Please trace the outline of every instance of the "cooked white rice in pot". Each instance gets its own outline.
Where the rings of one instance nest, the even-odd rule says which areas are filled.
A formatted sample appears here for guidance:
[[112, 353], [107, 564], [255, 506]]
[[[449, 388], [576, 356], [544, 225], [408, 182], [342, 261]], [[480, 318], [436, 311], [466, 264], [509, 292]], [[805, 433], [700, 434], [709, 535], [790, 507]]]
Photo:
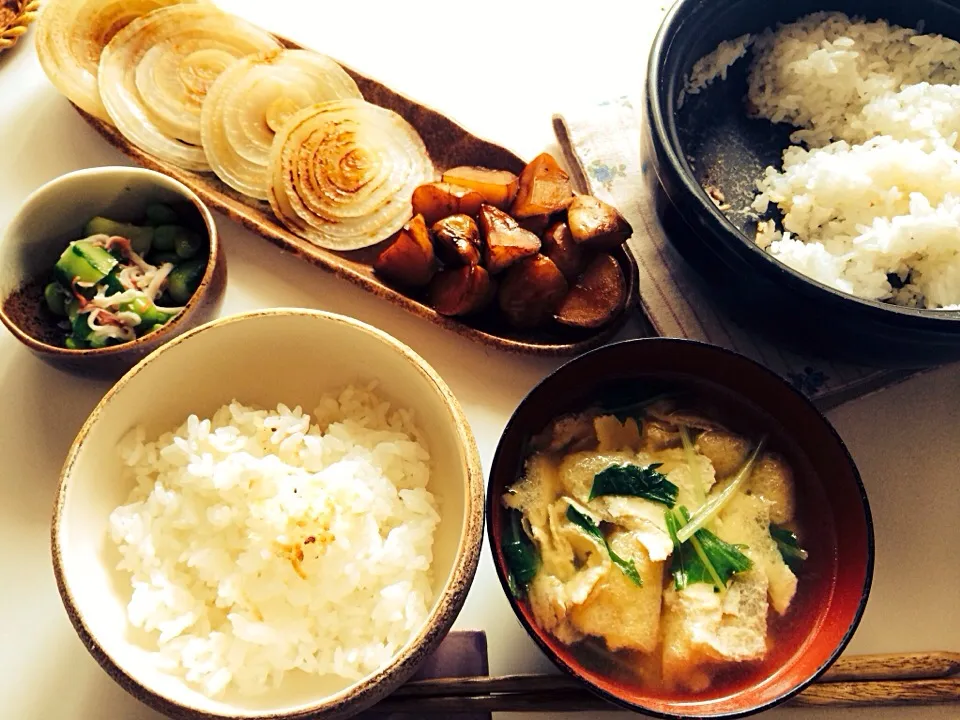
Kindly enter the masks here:
[[231, 687], [252, 695], [278, 686], [289, 670], [356, 680], [382, 667], [422, 628], [433, 602], [431, 567], [434, 532], [439, 521], [437, 502], [427, 487], [430, 476], [430, 456], [409, 412], [392, 408], [371, 388], [350, 387], [337, 394], [324, 396], [311, 419], [300, 407], [263, 410], [232, 402], [204, 420], [192, 415], [177, 429], [149, 442], [141, 428], [131, 432], [121, 445], [122, 461], [136, 486], [127, 503], [111, 513], [110, 534], [122, 557], [119, 567], [130, 579], [133, 594], [126, 609], [130, 624], [153, 635], [159, 666], [212, 697]]
[[[864, 298], [917, 307], [955, 309], [960, 300], [960, 42], [891, 25], [884, 21], [866, 22], [838, 13], [817, 13], [737, 43], [749, 43], [753, 56], [749, 73], [747, 105], [752, 116], [797, 126], [780, 168], [768, 167], [758, 183], [759, 192], [751, 209], [765, 216], [774, 204], [783, 216], [779, 227], [761, 221], [756, 238], [758, 244], [787, 265], [831, 287]], [[728, 48], [719, 57], [700, 60], [703, 67], [733, 57]]]

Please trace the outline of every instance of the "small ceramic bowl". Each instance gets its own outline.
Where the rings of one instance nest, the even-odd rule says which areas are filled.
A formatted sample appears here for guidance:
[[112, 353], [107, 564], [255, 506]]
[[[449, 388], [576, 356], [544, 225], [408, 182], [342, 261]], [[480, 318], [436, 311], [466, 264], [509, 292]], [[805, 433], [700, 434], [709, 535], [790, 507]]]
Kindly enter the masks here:
[[[349, 318], [311, 310], [275, 309], [226, 317], [190, 331], [157, 350], [124, 376], [95, 408], [72, 445], [63, 469], [53, 519], [52, 546], [55, 577], [68, 615], [85, 646], [113, 679], [146, 704], [171, 716], [195, 719], [228, 718], [338, 718], [351, 715], [378, 701], [411, 676], [451, 627], [464, 601], [477, 566], [483, 536], [483, 472], [474, 438], [457, 400], [437, 373], [409, 348], [379, 330]], [[126, 502], [133, 485], [123, 474], [116, 443], [131, 429], [142, 424], [149, 439], [180, 425], [192, 412], [202, 417], [234, 399], [250, 405], [314, 408], [320, 396], [352, 382], [378, 381], [380, 391], [397, 406], [411, 409], [431, 451], [432, 472], [428, 487], [439, 500], [441, 520], [435, 535], [433, 571], [435, 596], [428, 620], [386, 667], [356, 682], [291, 673], [279, 688], [252, 698], [233, 693], [215, 701], [155, 667], [150, 650], [131, 639], [125, 609], [131, 594], [129, 579], [114, 569], [120, 556], [108, 538], [108, 518], [113, 509]]]
[[[805, 397], [769, 370], [740, 355], [713, 346], [686, 340], [656, 338], [621, 342], [587, 353], [557, 369], [530, 392], [508, 422], [494, 457], [487, 492], [487, 529], [497, 572], [518, 619], [540, 648], [562, 669], [585, 682], [591, 690], [611, 702], [661, 718], [732, 718], [760, 712], [790, 698], [823, 673], [847, 645], [864, 611], [872, 579], [874, 555], [872, 523], [866, 496], [855, 464], [833, 427]], [[618, 680], [582, 663], [570, 648], [539, 628], [527, 601], [515, 598], [509, 589], [501, 542], [508, 516], [501, 501], [506, 489], [521, 477], [531, 439], [559, 415], [580, 411], [603, 399], [630, 397], [636, 389], [664, 386], [692, 392], [723, 409], [744, 426], [767, 433], [794, 470], [802, 539], [810, 555], [800, 572], [796, 599], [788, 614], [789, 626], [777, 645], [769, 671], [758, 670], [735, 684], [696, 696], [658, 692]]]
[[[13, 335], [41, 359], [58, 368], [89, 376], [115, 378], [130, 368], [154, 349], [183, 332], [215, 317], [221, 308], [226, 282], [226, 260], [221, 250], [213, 217], [201, 200], [183, 184], [163, 174], [146, 169], [125, 167], [100, 167], [68, 173], [44, 185], [30, 195], [6, 229], [0, 248], [0, 319]], [[193, 228], [208, 237], [208, 262], [199, 286], [181, 313], [158, 330], [128, 343], [97, 349], [68, 350], [62, 343], [63, 332], [56, 327], [56, 319], [46, 310], [42, 292], [52, 273], [54, 265], [68, 243], [81, 237], [83, 227], [90, 218], [100, 215], [121, 221], [140, 220], [147, 203], [155, 201], [193, 207], [193, 217], [188, 219]]]

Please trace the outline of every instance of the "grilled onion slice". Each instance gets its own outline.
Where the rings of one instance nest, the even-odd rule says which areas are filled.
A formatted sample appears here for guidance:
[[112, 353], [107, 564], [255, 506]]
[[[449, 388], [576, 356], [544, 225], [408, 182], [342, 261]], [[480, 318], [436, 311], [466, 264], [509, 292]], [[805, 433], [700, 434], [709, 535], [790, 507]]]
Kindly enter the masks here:
[[334, 61], [324, 55], [306, 50], [277, 50], [241, 59], [232, 65], [219, 76], [210, 89], [204, 102], [201, 117], [201, 135], [203, 148], [211, 168], [222, 181], [239, 192], [263, 200], [267, 200], [268, 174], [267, 167], [275, 134], [292, 115], [307, 106], [326, 101], [362, 97], [353, 79]]
[[188, 170], [204, 171], [210, 169], [201, 145], [201, 107], [207, 92], [221, 72], [240, 57], [279, 48], [279, 43], [265, 31], [237, 17], [224, 13], [209, 5], [176, 5], [155, 11], [132, 22], [114, 36], [102, 53], [99, 69], [99, 89], [104, 106], [120, 132], [133, 144], [156, 157]]
[[194, 3], [202, 0], [47, 0], [36, 26], [35, 44], [39, 61], [45, 73], [58, 91], [87, 113], [107, 122], [112, 122], [101, 100], [98, 85], [98, 69], [102, 51], [115, 34], [132, 21], [154, 10], [179, 3]]
[[367, 247], [385, 239], [401, 228], [410, 217], [412, 192], [418, 185], [435, 180], [434, 167], [422, 140], [414, 128], [396, 113], [361, 100], [350, 99], [317, 104], [303, 109], [291, 118], [276, 135], [271, 151], [269, 200], [276, 215], [293, 232], [323, 248], [344, 251]]

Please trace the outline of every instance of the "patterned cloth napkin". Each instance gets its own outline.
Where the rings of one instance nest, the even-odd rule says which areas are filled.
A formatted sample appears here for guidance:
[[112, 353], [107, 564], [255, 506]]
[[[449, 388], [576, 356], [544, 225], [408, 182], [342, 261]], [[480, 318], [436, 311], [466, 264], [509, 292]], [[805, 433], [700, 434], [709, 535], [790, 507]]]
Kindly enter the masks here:
[[690, 338], [725, 347], [752, 358], [786, 378], [822, 408], [831, 407], [905, 379], [910, 372], [876, 370], [799, 355], [770, 343], [740, 327], [734, 320], [717, 309], [692, 272], [670, 245], [655, 213], [653, 201], [644, 185], [643, 173], [653, 171], [640, 165], [640, 117], [629, 98], [623, 97], [577, 112], [554, 116], [554, 128], [559, 142], [571, 166], [580, 171], [585, 190], [617, 207], [634, 227], [635, 234], [629, 245], [639, 265], [639, 289], [642, 306], [653, 333], [662, 336]]

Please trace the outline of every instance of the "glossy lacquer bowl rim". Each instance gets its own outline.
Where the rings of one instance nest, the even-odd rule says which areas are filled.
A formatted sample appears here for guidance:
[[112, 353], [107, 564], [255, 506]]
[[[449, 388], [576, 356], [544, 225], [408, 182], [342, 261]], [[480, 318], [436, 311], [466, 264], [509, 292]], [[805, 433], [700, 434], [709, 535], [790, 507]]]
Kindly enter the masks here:
[[685, 24], [699, 25], [705, 9], [715, 10], [721, 3], [706, 3], [702, 0], [678, 0], [667, 13], [655, 37], [649, 53], [645, 86], [647, 113], [656, 149], [656, 172], [670, 175], [669, 182], [660, 181], [671, 202], [697, 216], [697, 220], [708, 230], [721, 236], [727, 247], [749, 263], [752, 270], [789, 284], [791, 290], [815, 300], [843, 306], [849, 311], [856, 311], [866, 319], [891, 321], [894, 317], [919, 327], [960, 330], [960, 311], [912, 308], [862, 298], [839, 291], [789, 267], [760, 248], [740, 231], [719, 209], [696, 179], [695, 174], [683, 151], [677, 126], [677, 97], [668, 93], [675, 78], [665, 72], [664, 64], [677, 34]]
[[[196, 720], [298, 720], [315, 717], [332, 718], [348, 717], [376, 703], [409, 678], [448, 632], [463, 605], [477, 569], [483, 538], [483, 470], [477, 445], [464, 412], [451, 390], [435, 370], [413, 350], [384, 331], [352, 318], [328, 312], [298, 308], [274, 308], [240, 313], [217, 319], [190, 330], [154, 351], [129, 371], [109, 390], [84, 423], [69, 450], [60, 475], [51, 528], [51, 543], [53, 567], [58, 590], [72, 625], [89, 652], [112, 678], [133, 696], [152, 708], [168, 715]], [[227, 325], [265, 318], [291, 316], [344, 325], [371, 336], [392, 349], [417, 370], [437, 391], [449, 412], [463, 451], [464, 518], [458, 546], [449, 578], [440, 591], [436, 606], [418, 631], [385, 667], [340, 691], [304, 706], [288, 710], [267, 709], [226, 714], [210, 713], [148, 688], [119, 665], [91, 632], [77, 606], [64, 570], [62, 523], [71, 475], [81, 447], [106, 405], [138, 374], [161, 359], [164, 354], [197, 336]]]
[[[666, 720], [687, 720], [698, 717], [732, 719], [753, 715], [781, 704], [798, 694], [826, 671], [846, 648], [859, 625], [866, 607], [873, 579], [875, 558], [875, 538], [871, 511], [859, 471], [839, 433], [808, 398], [766, 367], [744, 356], [724, 348], [693, 340], [676, 338], [642, 338], [621, 341], [593, 350], [567, 362], [541, 380], [522, 400], [506, 425], [494, 455], [487, 487], [486, 512], [487, 537], [498, 579], [516, 617], [527, 633], [550, 660], [565, 672], [583, 682], [590, 691], [613, 704]], [[792, 685], [789, 689], [760, 704], [745, 706], [732, 711], [701, 714], [694, 712], [663, 712], [620, 696], [596, 685], [583, 677], [581, 669], [557, 655], [545, 640], [545, 633], [529, 621], [519, 602], [510, 591], [502, 551], [500, 547], [501, 529], [495, 526], [495, 518], [503, 517], [500, 502], [502, 490], [517, 479], [515, 467], [507, 466], [504, 457], [507, 439], [516, 436], [527, 439], [541, 428], [521, 428], [518, 417], [525, 405], [538, 401], [538, 395], [555, 382], [557, 376], [595, 356], [624, 351], [628, 346], [639, 348], [653, 345], [674, 346], [677, 352], [700, 353], [706, 357], [722, 355], [742, 365], [743, 371], [757, 376], [762, 375], [780, 385], [801, 400], [830, 434], [847, 461], [849, 471], [862, 507], [866, 536], [865, 540], [864, 579], [855, 611], [849, 625], [836, 646], [816, 670]], [[638, 374], [656, 374], [665, 370], [647, 370], [638, 366]], [[829, 585], [831, 598], [836, 592], [837, 578]], [[722, 382], [710, 377], [709, 382], [722, 386]], [[687, 375], [692, 379], [696, 379], [692, 373]]]

